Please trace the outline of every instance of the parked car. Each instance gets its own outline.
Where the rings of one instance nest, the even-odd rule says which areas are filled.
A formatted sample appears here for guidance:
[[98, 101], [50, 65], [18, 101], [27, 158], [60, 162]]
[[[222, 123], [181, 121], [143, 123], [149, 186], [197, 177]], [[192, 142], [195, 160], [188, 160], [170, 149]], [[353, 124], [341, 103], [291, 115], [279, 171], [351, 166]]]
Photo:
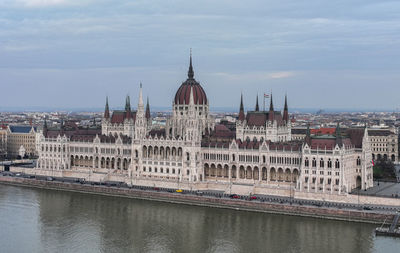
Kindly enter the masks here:
[[256, 200], [258, 198], [256, 196], [252, 196], [251, 195], [250, 200]]
[[231, 198], [235, 199], [239, 199], [240, 197], [239, 196], [235, 194], [231, 194], [230, 197]]
[[177, 189], [176, 192], [178, 193], [182, 193], [183, 192], [182, 189]]
[[53, 178], [51, 177], [47, 177], [46, 180], [49, 181], [53, 181]]

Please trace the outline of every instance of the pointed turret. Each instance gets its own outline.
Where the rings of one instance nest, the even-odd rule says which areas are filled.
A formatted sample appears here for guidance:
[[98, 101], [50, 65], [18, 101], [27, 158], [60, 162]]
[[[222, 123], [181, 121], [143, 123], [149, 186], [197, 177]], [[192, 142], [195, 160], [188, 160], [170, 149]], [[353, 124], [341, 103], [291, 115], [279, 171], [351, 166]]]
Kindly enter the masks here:
[[311, 145], [311, 137], [310, 128], [310, 124], [308, 123], [306, 132], [305, 143], [307, 143], [310, 147]]
[[255, 111], [259, 111], [259, 106], [258, 97], [258, 93], [256, 97], [256, 102]]
[[188, 73], [188, 77], [189, 79], [193, 79], [194, 77], [194, 73], [192, 63], [192, 52], [190, 49], [190, 63]]
[[287, 124], [289, 121], [288, 107], [287, 102], [287, 95], [285, 95], [285, 101], [283, 115], [283, 119]]
[[270, 121], [274, 121], [274, 116], [275, 112], [274, 111], [273, 100], [272, 91], [271, 93], [270, 102], [270, 106], [268, 116], [268, 120]]
[[104, 118], [108, 119], [109, 118], [110, 118], [109, 106], [108, 101], [108, 95], [106, 98], [106, 103], [105, 107]]
[[131, 108], [130, 101], [130, 97], [128, 94], [126, 98], [125, 113], [125, 118], [130, 119], [131, 117]]
[[238, 120], [243, 121], [245, 120], [244, 110], [243, 101], [243, 96], [241, 93], [241, 97], [240, 108]]
[[48, 128], [46, 118], [45, 118], [44, 123], [43, 130], [43, 134], [46, 138], [47, 136]]
[[150, 111], [149, 100], [148, 96], [147, 98], [146, 111], [145, 116], [147, 120], [149, 120], [151, 116]]
[[141, 107], [145, 106], [143, 104], [143, 100], [142, 87], [142, 83], [140, 83], [139, 99], [138, 107], [139, 106], [143, 106]]
[[336, 132], [336, 143], [340, 148], [343, 144], [342, 137], [340, 127], [339, 122], [337, 123]]

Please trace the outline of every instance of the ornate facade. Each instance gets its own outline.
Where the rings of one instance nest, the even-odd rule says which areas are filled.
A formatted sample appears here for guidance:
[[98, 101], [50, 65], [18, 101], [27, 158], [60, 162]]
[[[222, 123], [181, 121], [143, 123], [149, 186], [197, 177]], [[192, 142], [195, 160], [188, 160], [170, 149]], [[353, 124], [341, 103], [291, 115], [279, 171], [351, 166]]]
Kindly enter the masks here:
[[60, 129], [48, 129], [46, 125], [38, 137], [37, 148], [39, 155], [37, 169], [51, 170], [82, 170], [110, 175], [123, 175], [128, 183], [139, 180], [151, 182], [155, 187], [162, 182], [183, 182], [195, 186], [200, 183], [210, 182], [238, 187], [245, 186], [259, 186], [268, 189], [291, 189], [302, 192], [315, 192], [325, 194], [345, 194], [358, 187], [365, 189], [372, 186], [372, 153], [367, 129], [362, 128], [342, 133], [338, 127], [335, 135], [312, 137], [308, 129], [305, 140], [292, 140], [287, 100], [286, 96], [283, 112], [275, 111], [271, 95], [270, 107], [268, 111], [259, 111], [258, 98], [255, 110], [244, 113], [242, 97], [236, 125], [215, 124], [215, 120], [209, 115], [209, 102], [202, 86], [195, 80], [191, 56], [187, 80], [181, 84], [172, 102], [172, 116], [168, 119], [165, 129], [152, 129], [149, 103], [145, 111], [142, 94], [142, 87], [140, 87], [137, 111], [132, 110], [128, 96], [126, 100], [125, 110], [110, 112], [107, 98], [101, 129], [93, 128], [80, 128], [72, 124], [67, 124]]

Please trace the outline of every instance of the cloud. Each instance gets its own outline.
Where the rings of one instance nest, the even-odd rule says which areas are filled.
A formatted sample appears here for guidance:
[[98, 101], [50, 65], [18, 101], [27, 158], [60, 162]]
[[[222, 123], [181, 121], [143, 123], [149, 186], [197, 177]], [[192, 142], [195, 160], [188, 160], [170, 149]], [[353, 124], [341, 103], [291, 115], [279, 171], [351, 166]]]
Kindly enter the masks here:
[[24, 6], [29, 7], [43, 7], [52, 6], [63, 5], [68, 4], [68, 1], [64, 0], [20, 0], [16, 1], [18, 2]]
[[279, 79], [292, 77], [297, 74], [296, 72], [292, 71], [279, 71], [275, 72], [257, 72], [235, 73], [230, 73], [222, 72], [212, 73], [211, 75], [223, 78], [224, 79], [232, 81], [245, 81], [249, 82], [256, 81], [261, 81], [275, 79]]

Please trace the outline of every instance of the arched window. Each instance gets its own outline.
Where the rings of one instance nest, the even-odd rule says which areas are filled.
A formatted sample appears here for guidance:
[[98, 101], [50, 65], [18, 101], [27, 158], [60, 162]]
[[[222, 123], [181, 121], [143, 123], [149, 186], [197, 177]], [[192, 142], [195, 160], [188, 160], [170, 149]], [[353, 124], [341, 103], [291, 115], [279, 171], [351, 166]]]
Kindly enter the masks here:
[[324, 162], [323, 158], [321, 158], [320, 163], [320, 167], [323, 168], [324, 166]]
[[332, 168], [332, 163], [331, 159], [328, 159], [328, 168]]
[[314, 157], [312, 160], [312, 167], [316, 167], [317, 165], [316, 160]]
[[335, 164], [335, 168], [340, 168], [340, 163], [338, 159], [336, 159]]
[[306, 163], [304, 163], [305, 167], [308, 167], [309, 166], [309, 162], [308, 157], [307, 157], [304, 162]]
[[357, 166], [361, 165], [361, 161], [360, 157], [357, 157], [356, 165], [359, 165]]
[[264, 154], [263, 157], [263, 163], [266, 163], [266, 158]]

